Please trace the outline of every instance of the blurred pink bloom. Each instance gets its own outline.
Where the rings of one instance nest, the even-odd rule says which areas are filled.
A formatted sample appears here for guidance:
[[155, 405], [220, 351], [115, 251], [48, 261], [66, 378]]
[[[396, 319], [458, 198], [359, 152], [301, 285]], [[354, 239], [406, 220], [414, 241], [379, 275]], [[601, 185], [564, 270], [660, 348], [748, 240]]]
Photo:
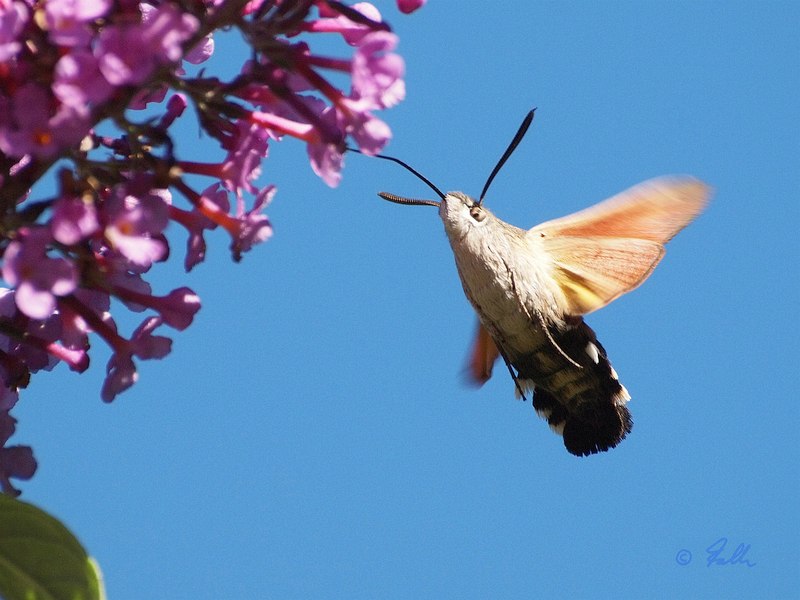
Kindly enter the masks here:
[[242, 189], [256, 194], [257, 189], [250, 183], [259, 177], [261, 170], [261, 161], [268, 156], [268, 136], [262, 127], [243, 120], [236, 120], [236, 135], [229, 137], [225, 146], [229, 152], [221, 165], [221, 180], [228, 189], [237, 193]]
[[63, 149], [77, 143], [89, 129], [84, 115], [65, 104], [60, 105], [53, 113], [49, 91], [34, 83], [25, 83], [9, 100], [10, 104], [0, 116], [0, 150], [9, 156], [20, 157], [29, 154], [39, 157], [49, 157]]
[[[30, 477], [37, 466], [29, 447], [4, 447], [16, 424], [8, 414], [34, 372], [51, 368], [60, 361], [79, 373], [89, 366], [90, 332], [113, 350], [100, 396], [108, 403], [137, 380], [136, 360], [163, 358], [170, 352], [172, 340], [153, 332], [163, 324], [182, 331], [190, 325], [201, 305], [198, 296], [185, 285], [157, 297], [145, 277], [154, 264], [170, 257], [166, 226], [173, 220], [189, 231], [184, 263], [187, 272], [206, 257], [205, 231], [220, 227], [229, 234], [234, 261], [272, 235], [272, 224], [264, 213], [277, 188], [260, 182], [261, 165], [271, 149], [269, 142], [293, 137], [304, 142], [313, 171], [332, 187], [339, 184], [348, 137], [369, 155], [379, 152], [391, 136], [390, 128], [372, 112], [393, 106], [405, 97], [404, 62], [395, 52], [397, 40], [373, 4], [317, 1], [301, 2], [254, 0], [244, 5], [219, 0], [180, 3], [175, 0], [0, 0], [0, 184], [6, 213], [0, 216], [3, 279], [14, 289], [0, 288], [0, 488], [16, 494], [9, 479]], [[213, 28], [222, 24], [240, 29], [254, 50], [236, 76], [207, 76], [204, 69], [182, 68], [206, 61], [214, 50]], [[191, 161], [192, 139], [169, 130], [185, 112], [198, 119], [204, 134], [219, 142], [225, 157], [205, 163]], [[115, 310], [152, 311], [128, 338], [121, 334], [110, 310], [113, 297]], [[309, 34], [330, 33], [346, 47], [344, 56], [312, 53]], [[56, 190], [30, 199], [30, 189], [46, 174], [55, 175]], [[173, 205], [171, 190], [177, 190], [190, 204], [189, 210]], [[425, 2], [399, 0], [400, 11], [411, 12]], [[202, 193], [195, 192], [195, 178], [213, 178]], [[136, 119], [130, 111], [145, 108], [149, 111]]]
[[96, 208], [93, 204], [76, 197], [68, 197], [64, 196], [55, 202], [53, 209], [53, 214], [50, 226], [53, 238], [64, 245], [73, 245], [99, 231], [99, 225]]
[[109, 200], [104, 208], [103, 217], [105, 224], [104, 233], [112, 247], [135, 265], [146, 268], [154, 262], [161, 260], [167, 253], [167, 247], [160, 235], [168, 223], [168, 207], [162, 198], [153, 193], [143, 194], [139, 197], [128, 194], [123, 190], [118, 190]]
[[397, 4], [400, 11], [406, 14], [409, 14], [415, 11], [421, 7], [425, 4], [427, 0], [397, 0]]
[[347, 109], [337, 113], [342, 125], [348, 133], [357, 143], [359, 147], [365, 154], [372, 155], [379, 153], [391, 138], [391, 130], [386, 123], [377, 118], [362, 107], [362, 102], [344, 99], [342, 103]]
[[[293, 136], [306, 142], [307, 150], [313, 171], [319, 176], [331, 187], [336, 187], [341, 179], [343, 144], [326, 140], [321, 133], [321, 128], [308, 123], [299, 122], [267, 112], [255, 112], [250, 115], [253, 122], [272, 131]], [[322, 109], [317, 118], [317, 125], [326, 123], [336, 125], [336, 112], [331, 108], [319, 102], [318, 106]]]
[[3, 374], [4, 368], [0, 365], [0, 410], [8, 411], [15, 406], [19, 398], [19, 394], [16, 388], [9, 387], [5, 382], [5, 378]]
[[167, 103], [166, 110], [159, 123], [159, 127], [164, 130], [168, 129], [183, 113], [187, 106], [186, 95], [178, 93], [171, 96]]
[[101, 30], [97, 52], [100, 71], [112, 86], [134, 85], [142, 82], [149, 77], [157, 65], [156, 57], [150, 52], [150, 48], [143, 35], [141, 25], [110, 26]]
[[22, 48], [22, 44], [18, 36], [24, 27], [29, 17], [28, 8], [21, 2], [4, 0], [0, 2], [0, 63], [8, 60], [14, 57]]
[[182, 43], [196, 31], [199, 25], [196, 18], [191, 15], [182, 13], [175, 5], [165, 4], [157, 8], [143, 4], [143, 18], [140, 24], [111, 25], [103, 29], [100, 33], [97, 51], [100, 70], [111, 85], [133, 85], [144, 82], [159, 65], [178, 62], [182, 57]]
[[104, 15], [109, 7], [109, 2], [105, 0], [48, 0], [44, 4], [44, 9], [49, 37], [55, 45], [73, 47], [80, 45], [88, 45], [91, 39], [92, 31], [86, 24]]
[[[6, 345], [5, 349], [10, 352], [31, 371], [50, 370], [57, 364], [59, 358], [51, 353], [51, 347], [59, 337], [61, 330], [61, 324], [56, 314], [44, 320], [22, 318], [14, 318], [13, 322], [19, 332], [24, 335], [24, 339], [11, 339]], [[60, 352], [56, 348], [56, 353]]]
[[87, 50], [78, 49], [61, 57], [56, 65], [54, 81], [52, 87], [57, 98], [78, 112], [84, 114], [88, 114], [92, 106], [107, 99], [113, 91], [112, 87], [100, 72], [96, 57]]
[[19, 238], [11, 242], [5, 252], [2, 268], [3, 279], [16, 288], [15, 301], [21, 312], [35, 319], [46, 319], [56, 310], [56, 297], [71, 293], [77, 287], [78, 279], [76, 267], [65, 258], [51, 258], [47, 256], [47, 249], [52, 240], [50, 233], [45, 227], [37, 227], [19, 231]]
[[208, 34], [196, 45], [186, 53], [183, 59], [192, 64], [200, 64], [208, 60], [213, 53], [215, 46], [212, 34]]
[[135, 355], [142, 359], [160, 359], [167, 355], [171, 350], [172, 340], [166, 337], [153, 335], [152, 332], [163, 323], [161, 317], [149, 317], [143, 321], [133, 334], [130, 341], [130, 347]]
[[403, 59], [398, 55], [391, 52], [397, 46], [397, 36], [387, 32], [373, 32], [363, 38], [353, 58], [352, 65], [352, 74], [353, 96], [357, 99], [371, 103], [373, 108], [388, 108], [396, 105], [405, 98], [405, 84], [402, 78], [404, 74], [405, 67]]
[[133, 334], [131, 340], [126, 340], [118, 337], [114, 346], [115, 351], [107, 365], [107, 375], [101, 391], [101, 398], [106, 402], [111, 402], [121, 392], [132, 386], [139, 377], [133, 359], [134, 355], [144, 359], [162, 358], [171, 352], [171, 340], [165, 337], [152, 335], [153, 330], [163, 323], [159, 317], [149, 317], [143, 321]]
[[267, 216], [261, 213], [271, 201], [276, 191], [276, 186], [270, 185], [258, 191], [253, 207], [246, 212], [241, 202], [238, 210], [236, 219], [233, 221], [236, 225], [235, 229], [229, 231], [234, 238], [231, 247], [235, 262], [241, 260], [242, 253], [250, 250], [254, 245], [266, 241], [272, 234], [272, 228]]
[[118, 394], [132, 386], [138, 379], [138, 374], [133, 359], [132, 353], [115, 353], [109, 360], [106, 369], [107, 374], [101, 389], [101, 399], [105, 402], [112, 402]]
[[102, 260], [102, 268], [104, 273], [108, 292], [116, 291], [121, 289], [132, 293], [132, 295], [119, 298], [130, 311], [141, 312], [146, 309], [146, 305], [137, 302], [132, 298], [138, 294], [149, 296], [152, 292], [151, 285], [142, 277], [142, 273], [148, 271], [149, 267], [140, 267], [122, 255], [110, 252]]
[[193, 321], [194, 316], [201, 307], [200, 298], [189, 287], [181, 287], [170, 292], [167, 296], [161, 297], [151, 297], [154, 299], [149, 306], [158, 312], [165, 323], [170, 326], [180, 331], [184, 330], [189, 327]]
[[[364, 36], [375, 30], [365, 24], [356, 22], [345, 16], [337, 13], [331, 10], [329, 14], [335, 14], [336, 16], [318, 19], [309, 23], [305, 24], [304, 29], [311, 32], [328, 32], [339, 33], [348, 44], [354, 46], [359, 44]], [[360, 13], [373, 22], [380, 23], [382, 18], [380, 13], [374, 5], [366, 2], [353, 4], [351, 8]]]
[[79, 349], [88, 350], [89, 346], [88, 333], [94, 330], [82, 315], [82, 313], [75, 310], [74, 306], [78, 305], [84, 307], [86, 312], [97, 315], [103, 315], [107, 313], [110, 307], [110, 298], [107, 292], [78, 288], [73, 294], [70, 302], [61, 302], [59, 308], [62, 329], [60, 338], [65, 347]]
[[1, 393], [0, 410], [9, 410], [16, 400], [16, 387], [26, 385], [31, 372], [52, 369], [62, 355], [82, 363], [86, 362], [83, 357], [66, 352], [55, 343], [60, 331], [60, 324], [56, 316], [43, 320], [31, 319], [19, 311], [16, 305], [14, 291], [6, 288], [0, 288], [0, 319], [3, 324], [4, 332], [0, 334], [0, 382], [9, 393]]
[[200, 299], [189, 287], [181, 287], [170, 292], [167, 296], [159, 297], [148, 294], [138, 293], [126, 288], [115, 288], [115, 292], [125, 301], [132, 302], [157, 311], [164, 323], [178, 330], [185, 330], [192, 322], [194, 316], [200, 308]]
[[139, 90], [129, 103], [128, 106], [131, 110], [143, 110], [150, 104], [157, 104], [162, 102], [170, 89], [164, 84], [163, 84], [152, 87], [143, 88]]
[[[170, 211], [171, 218], [185, 227], [189, 234], [187, 245], [187, 251], [184, 263], [184, 267], [187, 272], [205, 259], [206, 245], [203, 231], [217, 228], [217, 223], [213, 221], [197, 210], [187, 211], [171, 206]], [[215, 205], [221, 213], [227, 213], [230, 208], [227, 190], [223, 189], [220, 183], [214, 183], [203, 191], [201, 195], [205, 201]]]
[[160, 56], [159, 62], [178, 63], [183, 57], [182, 43], [197, 31], [200, 25], [196, 17], [181, 11], [175, 4], [162, 4], [158, 7], [144, 3], [140, 5], [142, 13], [143, 34], [148, 41], [160, 50], [153, 55]]
[[15, 431], [16, 419], [10, 416], [7, 411], [0, 411], [0, 488], [3, 492], [17, 497], [20, 492], [11, 485], [10, 478], [27, 480], [31, 478], [36, 470], [37, 464], [30, 447], [26, 446], [14, 446], [6, 447], [5, 444]]

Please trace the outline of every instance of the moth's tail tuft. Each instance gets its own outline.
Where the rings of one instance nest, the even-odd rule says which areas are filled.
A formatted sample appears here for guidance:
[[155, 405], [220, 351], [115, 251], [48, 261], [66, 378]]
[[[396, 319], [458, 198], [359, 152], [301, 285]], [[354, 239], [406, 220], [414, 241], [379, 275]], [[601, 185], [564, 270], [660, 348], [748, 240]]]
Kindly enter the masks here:
[[585, 456], [609, 450], [619, 444], [632, 429], [632, 417], [625, 405], [630, 396], [608, 360], [605, 350], [589, 326], [581, 320], [554, 334], [554, 340], [572, 360], [568, 362], [555, 352], [539, 352], [520, 358], [516, 363], [524, 388], [533, 390], [533, 405], [539, 415], [547, 420], [554, 432], [563, 436], [566, 449], [574, 455]]
[[550, 394], [544, 390], [537, 388], [533, 398], [533, 406], [541, 416], [545, 417], [553, 430], [562, 435], [566, 449], [572, 454], [582, 456], [603, 452], [615, 447], [631, 432], [633, 423], [630, 412], [624, 404], [598, 403], [591, 406], [582, 406], [580, 411], [570, 412]]

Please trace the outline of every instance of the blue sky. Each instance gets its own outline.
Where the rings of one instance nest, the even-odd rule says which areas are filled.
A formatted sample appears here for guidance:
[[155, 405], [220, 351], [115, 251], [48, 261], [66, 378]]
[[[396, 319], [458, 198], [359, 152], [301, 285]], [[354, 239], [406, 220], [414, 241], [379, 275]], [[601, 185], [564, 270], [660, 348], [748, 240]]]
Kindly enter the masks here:
[[[684, 2], [548, 3], [520, 1], [499, 4], [435, 2], [408, 18], [398, 15], [392, 1], [378, 4], [399, 34], [407, 68], [408, 100], [384, 115], [396, 136], [386, 151], [409, 162], [444, 189], [476, 194], [528, 109], [539, 107], [528, 136], [494, 183], [486, 202], [499, 217], [523, 228], [583, 208], [650, 177], [673, 173], [695, 174], [717, 190], [708, 211], [669, 244], [667, 256], [644, 286], [588, 318], [632, 396], [633, 432], [615, 451], [583, 459], [572, 457], [527, 404], [514, 400], [513, 383], [500, 367], [488, 385], [477, 391], [463, 384], [462, 370], [474, 326], [436, 210], [382, 203], [376, 191], [429, 197], [427, 188], [396, 165], [350, 155], [341, 187], [332, 191], [312, 175], [300, 144], [273, 145], [263, 176], [280, 187], [270, 211], [275, 237], [233, 266], [221, 235], [212, 241], [211, 258], [187, 277], [176, 266], [153, 280], [160, 293], [187, 283], [201, 295], [204, 305], [191, 329], [177, 336], [170, 358], [142, 365], [140, 382], [109, 406], [98, 400], [106, 353], [98, 352], [91, 373], [78, 377], [63, 368], [37, 378], [14, 411], [21, 423], [14, 441], [33, 444], [41, 468], [22, 496], [65, 521], [102, 565], [110, 598], [673, 598], [789, 598], [800, 586], [800, 478], [797, 468], [799, 292], [800, 140], [796, 105], [800, 86], [800, 9], [796, 3]], [[707, 565], [707, 548], [722, 538], [729, 540], [720, 557], [730, 558], [738, 544], [748, 545], [745, 564]], [[186, 147], [196, 151], [196, 138], [187, 133]]]

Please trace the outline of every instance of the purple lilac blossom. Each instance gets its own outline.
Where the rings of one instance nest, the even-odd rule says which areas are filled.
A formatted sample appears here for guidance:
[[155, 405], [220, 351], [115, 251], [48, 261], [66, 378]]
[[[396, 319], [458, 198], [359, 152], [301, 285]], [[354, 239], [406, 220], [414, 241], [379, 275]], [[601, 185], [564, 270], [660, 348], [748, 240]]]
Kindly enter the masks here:
[[14, 478], [26, 480], [32, 478], [37, 466], [31, 448], [26, 446], [4, 446], [15, 430], [16, 420], [6, 411], [0, 411], [0, 490], [15, 497], [21, 493], [11, 485], [10, 478]]
[[412, 13], [421, 7], [425, 4], [427, 0], [397, 0], [397, 4], [400, 11], [406, 14]]
[[65, 258], [52, 258], [48, 256], [47, 249], [52, 239], [49, 230], [42, 226], [19, 231], [19, 238], [8, 245], [3, 258], [2, 276], [5, 281], [16, 288], [15, 301], [21, 312], [34, 319], [45, 319], [51, 316], [56, 308], [56, 298], [70, 293], [78, 286], [78, 275], [76, 267]]
[[12, 157], [20, 158], [28, 154], [38, 157], [50, 157], [62, 149], [78, 142], [88, 129], [84, 118], [79, 112], [64, 104], [52, 112], [50, 97], [47, 90], [35, 83], [26, 83], [20, 87], [0, 117], [0, 152]]
[[405, 98], [405, 86], [403, 78], [405, 66], [402, 58], [392, 52], [397, 44], [397, 36], [387, 32], [373, 32], [363, 38], [353, 58], [352, 70], [353, 90], [355, 96], [360, 99], [369, 101], [374, 108], [388, 108], [397, 104]]
[[18, 39], [18, 36], [23, 29], [29, 17], [28, 9], [23, 3], [4, 0], [0, 2], [0, 62], [6, 61], [17, 55], [21, 48], [23, 40]]
[[73, 245], [89, 237], [99, 230], [99, 224], [96, 207], [92, 203], [84, 201], [77, 197], [64, 196], [56, 201], [53, 208], [53, 213], [50, 225], [52, 235], [55, 240], [64, 245]]
[[104, 101], [112, 94], [113, 88], [100, 71], [97, 58], [87, 50], [79, 49], [61, 57], [56, 65], [54, 81], [52, 87], [54, 94], [59, 100], [79, 113], [88, 115], [91, 106]]
[[[238, 15], [222, 0], [193, 3], [92, 0], [0, 0], [0, 177], [2, 276], [8, 288], [0, 288], [0, 486], [6, 493], [17, 494], [9, 479], [30, 477], [37, 466], [30, 447], [6, 445], [17, 423], [9, 414], [32, 375], [62, 362], [75, 372], [87, 370], [92, 341], [101, 340], [113, 350], [100, 396], [108, 402], [138, 381], [137, 361], [163, 358], [171, 351], [171, 338], [153, 333], [164, 324], [177, 330], [187, 329], [200, 307], [200, 298], [185, 285], [157, 295], [146, 278], [157, 263], [170, 259], [170, 223], [177, 223], [189, 232], [183, 266], [187, 272], [203, 261], [208, 251], [206, 231], [221, 230], [228, 235], [234, 261], [274, 233], [265, 211], [277, 191], [275, 184], [262, 181], [261, 163], [269, 156], [269, 142], [295, 138], [305, 143], [312, 169], [331, 187], [339, 184], [348, 137], [366, 154], [377, 154], [392, 137], [388, 126], [373, 113], [395, 105], [405, 96], [404, 63], [395, 52], [397, 39], [373, 4], [362, 2], [351, 5], [311, 0], [294, 12], [268, 11], [261, 0], [250, 1]], [[253, 54], [232, 80], [188, 72], [214, 54], [214, 28], [238, 28], [253, 45]], [[206, 135], [220, 144], [220, 161], [202, 164], [191, 160], [192, 145], [171, 130], [191, 104]], [[147, 313], [129, 338], [119, 331], [111, 309]], [[314, 40], [331, 33], [342, 42], [344, 57], [314, 53]], [[34, 185], [46, 174], [56, 175], [57, 191], [43, 197]], [[351, 79], [348, 92], [332, 84], [328, 74]], [[410, 13], [425, 2], [399, 0], [397, 6]], [[147, 119], [135, 118], [134, 111], [150, 107]], [[193, 187], [198, 177], [212, 180], [197, 187]]]
[[44, 5], [44, 9], [49, 38], [55, 45], [73, 47], [88, 45], [91, 40], [92, 32], [88, 25], [92, 21], [104, 15], [109, 7], [109, 2], [105, 0], [48, 0]]
[[125, 190], [120, 190], [108, 202], [103, 215], [106, 222], [104, 233], [112, 248], [139, 267], [147, 268], [154, 262], [161, 260], [167, 254], [167, 247], [160, 235], [168, 224], [168, 207], [162, 198], [154, 194], [136, 196], [127, 194]]

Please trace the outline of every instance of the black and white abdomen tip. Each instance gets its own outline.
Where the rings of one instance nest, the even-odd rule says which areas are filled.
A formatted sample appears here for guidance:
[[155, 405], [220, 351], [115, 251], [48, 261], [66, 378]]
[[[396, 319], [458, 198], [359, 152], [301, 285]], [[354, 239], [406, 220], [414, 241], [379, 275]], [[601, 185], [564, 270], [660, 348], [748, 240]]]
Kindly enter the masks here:
[[578, 324], [561, 332], [554, 332], [554, 339], [569, 357], [580, 363], [580, 368], [564, 360], [543, 360], [540, 351], [513, 362], [519, 373], [521, 388], [533, 391], [533, 405], [537, 413], [547, 421], [553, 431], [562, 436], [567, 450], [574, 455], [585, 456], [609, 450], [619, 444], [632, 429], [632, 419], [626, 404], [631, 397], [620, 381], [592, 329], [581, 320]]

